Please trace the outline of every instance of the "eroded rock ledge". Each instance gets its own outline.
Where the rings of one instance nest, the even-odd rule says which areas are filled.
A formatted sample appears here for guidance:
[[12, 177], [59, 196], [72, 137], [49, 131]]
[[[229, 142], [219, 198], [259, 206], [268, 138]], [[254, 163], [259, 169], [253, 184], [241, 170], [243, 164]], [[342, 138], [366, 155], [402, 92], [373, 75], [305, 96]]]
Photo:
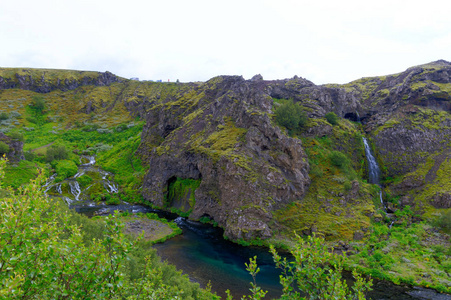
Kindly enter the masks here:
[[190, 217], [196, 219], [205, 216], [211, 217], [225, 230], [225, 234], [232, 239], [267, 238], [271, 236], [271, 228], [272, 212], [281, 206], [303, 197], [310, 182], [308, 175], [309, 165], [300, 140], [287, 137], [271, 121], [268, 115], [271, 111], [272, 100], [265, 91], [266, 87], [259, 81], [246, 81], [240, 77], [217, 77], [200, 86], [188, 95], [183, 94], [160, 105], [152, 106], [146, 116], [146, 125], [143, 131], [140, 153], [145, 157], [148, 149], [154, 147], [147, 159], [150, 169], [144, 180], [143, 193], [146, 199], [159, 206], [173, 205], [165, 199], [169, 182], [175, 178], [201, 179], [199, 187], [195, 191], [195, 203]]

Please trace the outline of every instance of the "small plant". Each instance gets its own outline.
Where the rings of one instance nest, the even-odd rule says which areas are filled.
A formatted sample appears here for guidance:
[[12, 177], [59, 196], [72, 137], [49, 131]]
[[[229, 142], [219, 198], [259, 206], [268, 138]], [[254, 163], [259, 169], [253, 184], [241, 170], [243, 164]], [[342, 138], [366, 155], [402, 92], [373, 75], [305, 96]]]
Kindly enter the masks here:
[[338, 151], [332, 151], [329, 157], [331, 161], [332, 164], [337, 167], [342, 168], [346, 167], [349, 163], [349, 161], [346, 155]]
[[326, 119], [329, 123], [333, 125], [337, 125], [338, 123], [338, 117], [334, 112], [330, 112], [325, 115]]
[[1, 141], [0, 142], [0, 156], [4, 156], [2, 155], [9, 153], [10, 149], [9, 144], [8, 146], [5, 142]]
[[289, 131], [298, 130], [303, 127], [306, 123], [308, 119], [306, 114], [298, 104], [295, 104], [292, 100], [290, 102], [283, 104], [276, 109], [275, 114], [275, 118], [277, 123], [282, 126], [287, 128]]
[[59, 145], [61, 146], [52, 146], [46, 150], [46, 160], [47, 162], [51, 162], [55, 160], [63, 160], [68, 158], [68, 153], [65, 146], [63, 145]]
[[9, 117], [8, 113], [4, 112], [0, 113], [0, 121], [3, 121], [9, 119]]
[[22, 133], [15, 131], [11, 131], [13, 132], [9, 132], [7, 135], [14, 140], [18, 141], [22, 141], [22, 142], [24, 141], [24, 137]]
[[41, 115], [45, 109], [45, 101], [42, 95], [36, 95], [32, 97], [32, 101], [30, 105], [36, 115]]

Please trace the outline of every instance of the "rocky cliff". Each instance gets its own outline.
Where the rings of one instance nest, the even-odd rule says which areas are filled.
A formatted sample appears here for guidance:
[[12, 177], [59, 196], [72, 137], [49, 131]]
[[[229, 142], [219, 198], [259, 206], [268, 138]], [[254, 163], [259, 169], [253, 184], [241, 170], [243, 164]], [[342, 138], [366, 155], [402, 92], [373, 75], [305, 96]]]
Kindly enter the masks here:
[[91, 85], [98, 86], [105, 86], [124, 80], [109, 72], [96, 72], [84, 71], [33, 69], [25, 68], [21, 69], [17, 68], [0, 68], [0, 90], [7, 89], [18, 89], [29, 90], [41, 93], [47, 93], [51, 91], [58, 90], [64, 91], [77, 89], [78, 87]]
[[19, 140], [15, 139], [12, 138], [0, 132], [0, 142], [2, 142], [6, 144], [9, 148], [9, 152], [5, 154], [8, 160], [11, 161], [19, 161], [24, 159], [23, 146], [23, 142]]
[[[204, 83], [161, 83], [130, 81], [109, 73], [28, 69], [0, 69], [0, 95], [6, 105], [1, 110], [19, 116], [10, 125], [12, 130], [31, 130], [26, 110], [32, 95], [45, 93], [49, 120], [60, 120], [56, 130], [70, 130], [84, 125], [107, 133], [132, 117], [145, 121], [137, 154], [148, 168], [142, 183], [142, 196], [151, 204], [187, 215], [194, 219], [210, 219], [224, 228], [227, 236], [234, 239], [252, 239], [291, 234], [294, 230], [305, 233], [318, 232], [331, 239], [349, 239], [363, 237], [373, 217], [378, 217], [378, 189], [366, 183], [366, 164], [362, 135], [368, 136], [383, 173], [383, 182], [387, 198], [395, 206], [411, 205], [420, 213], [430, 213], [437, 209], [450, 207], [450, 184], [448, 175], [451, 170], [450, 156], [451, 126], [451, 63], [444, 60], [410, 68], [398, 74], [360, 79], [343, 85], [317, 85], [306, 79], [296, 76], [290, 79], [267, 81], [258, 75], [248, 81], [238, 76], [218, 76]], [[309, 118], [303, 129], [291, 133], [275, 123], [274, 112], [277, 107], [291, 100], [300, 105]], [[332, 111], [341, 118], [335, 125], [328, 122], [324, 116]], [[340, 163], [334, 163], [332, 157], [341, 157]], [[55, 140], [61, 134], [54, 130]]]
[[208, 216], [212, 218], [221, 226], [225, 228], [225, 234], [233, 239], [268, 238], [273, 234], [269, 224], [273, 218], [271, 213], [280, 207], [303, 197], [310, 182], [308, 174], [309, 165], [300, 140], [287, 137], [271, 120], [272, 99], [265, 93], [266, 87], [261, 81], [246, 81], [240, 77], [216, 77], [198, 87], [188, 95], [184, 94], [151, 107], [147, 113], [140, 151], [147, 159], [150, 169], [145, 178], [143, 191], [146, 199], [161, 207], [174, 205], [165, 199], [171, 180], [188, 178], [202, 181], [195, 191], [195, 200], [190, 217], [197, 219]]

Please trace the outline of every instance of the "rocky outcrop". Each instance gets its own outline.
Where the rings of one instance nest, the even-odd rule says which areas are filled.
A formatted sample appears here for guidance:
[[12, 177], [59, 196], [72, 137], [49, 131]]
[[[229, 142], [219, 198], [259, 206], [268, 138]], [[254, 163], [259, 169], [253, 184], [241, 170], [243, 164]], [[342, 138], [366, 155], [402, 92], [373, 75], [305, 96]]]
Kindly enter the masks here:
[[[408, 173], [414, 169], [420, 164], [425, 162], [430, 155], [443, 151], [445, 144], [443, 142], [451, 140], [451, 117], [431, 111], [429, 116], [420, 111], [407, 115], [403, 115], [403, 109], [399, 109], [399, 114], [392, 116], [392, 124], [387, 126], [390, 122], [389, 120], [379, 128], [373, 138], [378, 154], [379, 158], [383, 163], [385, 167], [385, 175], [390, 176], [395, 176]], [[437, 118], [437, 123], [433, 122], [422, 122], [428, 118], [434, 119], [434, 115]], [[443, 118], [439, 121], [438, 118]]]
[[40, 93], [47, 93], [56, 90], [63, 90], [61, 91], [73, 90], [79, 87], [88, 85], [101, 86], [109, 85], [115, 82], [120, 82], [123, 80], [110, 72], [91, 72], [79, 71], [57, 70], [33, 69], [6, 69], [8, 72], [4, 69], [0, 69], [0, 89], [14, 89], [14, 88], [34, 91]]
[[3, 142], [9, 146], [9, 152], [5, 154], [9, 161], [19, 161], [24, 159], [23, 146], [23, 142], [18, 140], [12, 139], [11, 137], [7, 136], [1, 132], [0, 133], [0, 141]]
[[173, 178], [183, 178], [200, 179], [201, 183], [195, 192], [196, 203], [192, 208], [191, 218], [197, 219], [203, 216], [209, 216], [225, 229], [225, 234], [232, 239], [269, 238], [273, 232], [270, 226], [273, 211], [283, 205], [302, 198], [310, 182], [308, 175], [309, 165], [300, 140], [287, 137], [278, 127], [273, 125], [268, 115], [271, 111], [272, 100], [265, 92], [266, 85], [260, 80], [246, 81], [240, 77], [219, 77], [211, 80], [198, 88], [195, 94], [184, 95], [160, 105], [152, 106], [146, 117], [146, 125], [143, 131], [141, 153], [146, 157], [146, 151], [153, 147], [148, 158], [150, 169], [144, 180], [143, 193], [147, 200], [161, 207], [165, 207], [165, 195], [169, 181]]
[[334, 112], [339, 116], [344, 117], [347, 115], [353, 115], [357, 112], [362, 110], [358, 97], [356, 97], [354, 93], [347, 92], [346, 89], [338, 87], [318, 86], [307, 80], [296, 76], [294, 78], [290, 79], [275, 81], [268, 83], [268, 93], [271, 97], [285, 99], [292, 99], [296, 102], [309, 109], [309, 117], [324, 117], [325, 114], [329, 112]]

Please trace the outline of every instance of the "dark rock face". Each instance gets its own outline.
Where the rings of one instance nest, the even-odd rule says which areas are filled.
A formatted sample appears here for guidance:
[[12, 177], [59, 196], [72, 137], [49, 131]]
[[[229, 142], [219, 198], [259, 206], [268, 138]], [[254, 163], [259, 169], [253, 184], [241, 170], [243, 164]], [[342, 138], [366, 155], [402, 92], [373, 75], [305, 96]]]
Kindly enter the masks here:
[[420, 163], [424, 163], [429, 155], [442, 151], [444, 146], [444, 141], [451, 140], [451, 126], [444, 124], [433, 128], [429, 128], [423, 125], [413, 126], [408, 119], [400, 119], [399, 123], [391, 127], [380, 131], [374, 137], [374, 141], [378, 152], [379, 158], [383, 161], [386, 168], [386, 175], [393, 176], [404, 174], [416, 168]]
[[434, 197], [431, 203], [435, 208], [451, 208], [451, 194], [449, 193], [437, 193]]
[[[144, 181], [143, 190], [144, 198], [159, 206], [165, 206], [164, 195], [167, 189], [168, 181], [173, 177], [201, 179], [201, 183], [195, 193], [196, 200], [191, 217], [196, 219], [206, 215], [210, 216], [225, 229], [225, 234], [232, 239], [267, 238], [271, 236], [270, 222], [272, 218], [272, 211], [287, 203], [302, 198], [310, 182], [308, 175], [309, 165], [300, 140], [290, 138], [283, 134], [278, 127], [273, 125], [268, 115], [271, 111], [271, 100], [265, 92], [265, 83], [260, 80], [246, 81], [240, 77], [217, 77], [201, 86], [181, 106], [167, 105], [153, 106], [146, 116], [146, 125], [143, 131], [141, 153], [148, 151], [145, 145], [155, 146], [148, 157], [150, 169]], [[172, 104], [178, 103], [180, 99], [172, 99]]]
[[[192, 209], [191, 217], [195, 219], [209, 215], [224, 228], [226, 235], [233, 239], [268, 238], [273, 230], [272, 213], [283, 205], [303, 198], [310, 183], [308, 175], [309, 165], [300, 141], [288, 137], [272, 124], [268, 114], [272, 112], [272, 98], [291, 99], [306, 108], [310, 118], [322, 117], [330, 111], [353, 121], [362, 121], [376, 148], [376, 156], [384, 167], [386, 177], [405, 174], [427, 159], [430, 155], [443, 150], [443, 141], [451, 140], [451, 120], [444, 118], [435, 125], [422, 124], [421, 118], [427, 118], [419, 107], [426, 107], [436, 111], [448, 110], [448, 93], [443, 93], [438, 85], [451, 83], [451, 64], [444, 62], [412, 68], [396, 75], [363, 79], [344, 85], [330, 85], [318, 86], [305, 79], [297, 77], [284, 80], [266, 81], [259, 75], [248, 81], [240, 77], [217, 77], [205, 83], [156, 101], [144, 100], [128, 104], [130, 109], [140, 114], [145, 111], [146, 124], [143, 132], [140, 152], [151, 167], [144, 181], [143, 192], [145, 198], [158, 206], [165, 207], [165, 196], [169, 179], [177, 177], [203, 180], [195, 193], [196, 203]], [[402, 193], [406, 190], [422, 188], [424, 180], [413, 177], [393, 188]], [[334, 128], [326, 124], [310, 128], [304, 132], [304, 136], [328, 136]], [[440, 195], [434, 200], [437, 207], [447, 206], [447, 196]], [[351, 189], [358, 192], [358, 184]]]
[[7, 136], [1, 132], [0, 133], [0, 141], [1, 141], [5, 143], [9, 146], [9, 153], [5, 154], [9, 161], [19, 161], [24, 159], [23, 148], [23, 142], [15, 140]]
[[[62, 79], [58, 78], [53, 78], [51, 74], [53, 72], [43, 70], [40, 76], [23, 74], [16, 73], [13, 77], [4, 77], [0, 76], [0, 89], [11, 89], [16, 88], [26, 90], [31, 90], [40, 93], [47, 93], [58, 89], [64, 91], [73, 90], [81, 86], [91, 85], [98, 86], [104, 86], [109, 85], [115, 82], [119, 82], [122, 80], [115, 75], [109, 72], [98, 72], [96, 76], [92, 76], [92, 72], [86, 73], [81, 71], [76, 74], [78, 75], [71, 78]], [[23, 70], [27, 72], [27, 69]]]

